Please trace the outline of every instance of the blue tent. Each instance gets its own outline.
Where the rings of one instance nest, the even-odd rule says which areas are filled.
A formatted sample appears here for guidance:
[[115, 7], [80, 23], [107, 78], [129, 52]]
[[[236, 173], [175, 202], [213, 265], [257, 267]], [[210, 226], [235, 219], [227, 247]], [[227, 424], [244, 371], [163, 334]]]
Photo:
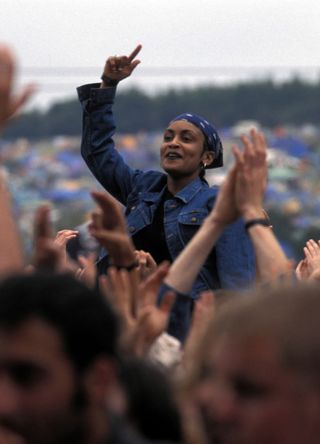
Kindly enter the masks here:
[[68, 190], [60, 188], [56, 188], [56, 189], [47, 190], [43, 190], [41, 194], [43, 198], [54, 201], [72, 201], [88, 199], [90, 198], [90, 195], [87, 189], [82, 189], [82, 188], [75, 190]]
[[290, 155], [299, 158], [299, 159], [307, 157], [310, 155], [310, 150], [309, 146], [299, 139], [295, 137], [291, 136], [287, 136], [285, 137], [275, 137], [269, 138], [269, 145], [274, 148], [280, 149], [286, 152]]

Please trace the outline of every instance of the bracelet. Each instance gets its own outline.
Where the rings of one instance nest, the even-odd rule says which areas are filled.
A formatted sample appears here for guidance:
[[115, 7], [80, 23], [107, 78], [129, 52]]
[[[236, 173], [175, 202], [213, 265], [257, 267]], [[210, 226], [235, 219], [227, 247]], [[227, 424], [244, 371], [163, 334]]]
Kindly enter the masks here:
[[101, 77], [101, 79], [105, 84], [107, 86], [113, 87], [118, 86], [116, 85], [120, 82], [114, 79], [112, 79], [108, 77], [103, 73]]
[[257, 219], [252, 219], [246, 222], [244, 226], [245, 230], [248, 231], [249, 229], [250, 228], [255, 225], [261, 225], [266, 227], [270, 227], [270, 222], [264, 218], [255, 218]]
[[138, 267], [139, 267], [139, 263], [140, 262], [136, 261], [131, 264], [127, 266], [123, 265], [115, 265], [111, 264], [111, 266], [115, 267], [118, 270], [125, 270], [129, 272]]

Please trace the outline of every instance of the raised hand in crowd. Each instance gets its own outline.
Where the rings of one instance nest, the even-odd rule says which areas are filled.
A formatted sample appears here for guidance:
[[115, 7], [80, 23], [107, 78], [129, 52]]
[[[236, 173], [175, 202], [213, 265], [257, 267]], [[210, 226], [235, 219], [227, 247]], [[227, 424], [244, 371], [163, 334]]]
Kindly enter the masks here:
[[117, 55], [109, 57], [106, 62], [104, 68], [101, 87], [107, 87], [114, 86], [120, 81], [130, 76], [133, 71], [140, 62], [140, 60], [137, 60], [136, 57], [142, 48], [141, 44], [137, 46], [132, 52], [129, 56], [117, 56]]
[[10, 118], [20, 110], [35, 91], [35, 85], [28, 85], [17, 95], [13, 95], [13, 87], [16, 65], [15, 59], [13, 53], [9, 47], [2, 43], [0, 46], [0, 129], [5, 126]]
[[317, 242], [311, 239], [306, 242], [304, 249], [305, 258], [300, 261], [296, 269], [296, 274], [299, 280], [320, 280], [320, 241]]
[[122, 320], [123, 328], [123, 342], [127, 344], [130, 337], [130, 344], [129, 349], [133, 350], [138, 354], [144, 354], [158, 336], [166, 329], [171, 308], [175, 295], [167, 293], [158, 307], [156, 303], [160, 286], [168, 271], [169, 265], [165, 263], [156, 268], [145, 280], [141, 282], [139, 264], [137, 260], [137, 254], [134, 248], [132, 241], [127, 232], [124, 216], [118, 203], [110, 194], [95, 191], [91, 193], [99, 208], [92, 215], [92, 221], [88, 228], [91, 234], [98, 242], [108, 250], [113, 264], [108, 270], [107, 277], [101, 276], [99, 281], [100, 287], [112, 304]]
[[11, 195], [7, 186], [6, 174], [4, 170], [0, 169], [0, 209], [1, 219], [0, 242], [0, 277], [3, 277], [8, 274], [21, 271], [24, 265], [24, 260], [21, 241], [17, 225], [12, 213], [11, 200]]
[[133, 331], [134, 331], [136, 322], [135, 315], [136, 317], [136, 302], [138, 295], [138, 272], [136, 268], [129, 271], [125, 269], [117, 269], [116, 267], [110, 266], [107, 271], [107, 275], [101, 275], [99, 278], [99, 283], [100, 291], [102, 292], [113, 307], [120, 319], [122, 324], [122, 332], [124, 337], [130, 336]]
[[243, 146], [243, 152], [236, 144], [233, 148], [237, 170], [235, 186], [235, 202], [237, 210], [246, 222], [246, 228], [254, 246], [257, 266], [257, 282], [268, 282], [284, 275], [292, 276], [292, 265], [285, 255], [270, 226], [269, 220], [267, 219], [263, 210], [263, 201], [267, 180], [267, 146], [265, 138], [263, 134], [256, 131], [252, 130], [249, 137], [243, 136], [241, 139]]
[[296, 267], [295, 271], [296, 275], [299, 280], [307, 280], [309, 276], [309, 274], [306, 260], [305, 258], [301, 260], [300, 260]]
[[135, 253], [136, 259], [138, 263], [138, 267], [140, 276], [140, 280], [144, 280], [145, 279], [156, 270], [157, 266], [157, 265], [154, 259], [150, 253], [142, 250], [136, 250]]
[[[24, 261], [21, 242], [16, 223], [12, 214], [11, 201], [11, 196], [6, 183], [6, 174], [4, 170], [0, 170], [0, 203], [1, 223], [0, 246], [0, 276], [23, 270]], [[16, 65], [14, 56], [11, 50], [7, 45], [0, 43], [0, 130], [6, 125], [10, 117], [20, 110], [35, 89], [31, 86], [27, 86], [19, 95], [14, 96], [12, 92]]]
[[34, 224], [33, 255], [33, 268], [40, 269], [56, 272], [64, 272], [77, 273], [78, 265], [70, 260], [66, 252], [66, 245], [68, 234], [74, 231], [72, 230], [62, 230], [54, 238], [50, 218], [50, 207], [47, 205], [40, 205], [35, 212]]
[[47, 205], [40, 205], [36, 210], [34, 218], [33, 235], [33, 251], [32, 264], [35, 269], [41, 269], [55, 271], [62, 271], [64, 262], [63, 253], [59, 247], [54, 241], [50, 219], [50, 207]]
[[169, 265], [165, 263], [159, 266], [145, 281], [139, 283], [139, 272], [137, 268], [131, 270], [121, 269], [114, 267], [109, 267], [107, 276], [100, 276], [99, 280], [100, 290], [103, 292], [118, 314], [122, 322], [123, 329], [122, 334], [122, 346], [126, 349], [140, 356], [144, 356], [154, 342], [166, 329], [171, 308], [174, 301], [174, 293], [168, 292], [163, 299], [158, 307], [156, 303], [159, 289], [168, 270]]
[[58, 231], [55, 237], [54, 242], [61, 250], [63, 253], [65, 260], [66, 262], [67, 260], [67, 253], [66, 246], [69, 240], [73, 239], [77, 236], [79, 232], [76, 230], [68, 229], [64, 229], [59, 231]]
[[79, 255], [77, 261], [79, 267], [76, 273], [76, 277], [82, 282], [86, 284], [90, 288], [95, 288], [97, 276], [96, 259], [97, 261], [97, 253], [91, 251], [87, 256]]
[[171, 308], [175, 299], [174, 293], [170, 291], [166, 293], [157, 306], [157, 300], [160, 288], [166, 275], [167, 275], [170, 265], [166, 261], [158, 266], [152, 274], [145, 280], [140, 283], [139, 288], [137, 304], [137, 308], [140, 314], [139, 329], [137, 333], [137, 336], [146, 349], [153, 343], [155, 339], [159, 336], [166, 330], [168, 323]]
[[133, 243], [127, 232], [126, 223], [118, 202], [108, 193], [93, 191], [92, 196], [99, 208], [92, 213], [92, 219], [88, 229], [90, 233], [103, 247], [107, 249], [112, 260], [113, 265], [117, 266], [128, 267], [133, 265], [137, 265], [135, 251]]
[[243, 147], [242, 152], [237, 145], [233, 145], [233, 151], [236, 161], [236, 167], [237, 171], [234, 195], [236, 207], [239, 213], [246, 221], [250, 219], [264, 217], [263, 210], [262, 212], [264, 195], [267, 183], [267, 146], [264, 134], [251, 129], [250, 137], [242, 136], [241, 139]]

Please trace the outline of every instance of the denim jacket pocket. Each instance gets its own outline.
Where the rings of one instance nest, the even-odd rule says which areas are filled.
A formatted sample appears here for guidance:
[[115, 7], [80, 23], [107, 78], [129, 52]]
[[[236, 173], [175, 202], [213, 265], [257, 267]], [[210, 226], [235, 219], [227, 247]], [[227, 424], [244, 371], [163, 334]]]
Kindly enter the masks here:
[[127, 201], [125, 211], [125, 215], [128, 216], [132, 211], [136, 210], [139, 205], [141, 205], [141, 201], [137, 195], [133, 195], [133, 196], [130, 195]]
[[190, 240], [202, 224], [204, 220], [208, 215], [208, 210], [201, 208], [197, 209], [194, 209], [187, 211], [179, 213], [178, 219], [179, 227], [182, 239], [186, 244]]

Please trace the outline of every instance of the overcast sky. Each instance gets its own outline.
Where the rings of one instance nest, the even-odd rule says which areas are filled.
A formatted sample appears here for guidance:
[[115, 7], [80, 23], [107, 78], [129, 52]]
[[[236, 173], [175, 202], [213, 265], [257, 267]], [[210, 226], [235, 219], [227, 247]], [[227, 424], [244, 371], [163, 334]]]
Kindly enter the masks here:
[[[263, 68], [282, 67], [288, 72], [298, 68], [308, 74], [314, 73], [320, 65], [320, 0], [99, 0], [0, 0], [0, 39], [12, 45], [18, 57], [20, 67], [19, 84], [35, 79], [39, 84], [39, 94], [33, 103], [46, 103], [62, 96], [75, 96], [74, 90], [77, 85], [98, 80], [106, 57], [115, 54], [128, 54], [139, 42], [144, 46], [139, 56], [142, 61], [132, 78], [126, 81], [127, 86], [138, 84], [148, 90], [171, 84], [179, 85], [192, 84], [201, 81], [218, 81], [229, 76], [240, 77], [245, 67]], [[164, 68], [173, 68], [172, 72]], [[52, 69], [57, 69], [55, 76]]]

